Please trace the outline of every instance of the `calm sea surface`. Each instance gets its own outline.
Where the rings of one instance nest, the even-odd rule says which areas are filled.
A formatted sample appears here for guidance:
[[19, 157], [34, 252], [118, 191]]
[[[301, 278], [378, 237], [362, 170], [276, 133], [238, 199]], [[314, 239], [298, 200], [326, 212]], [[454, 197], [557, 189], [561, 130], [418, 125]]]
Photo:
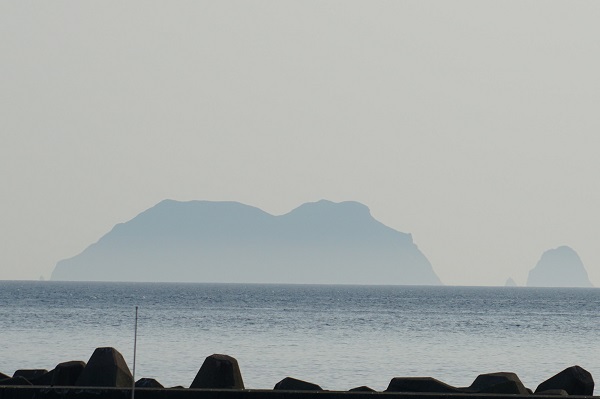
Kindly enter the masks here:
[[139, 305], [139, 314], [136, 377], [154, 377], [166, 386], [189, 386], [206, 356], [215, 353], [229, 354], [237, 359], [247, 388], [271, 388], [280, 380], [288, 376], [315, 382], [325, 389], [344, 390], [363, 384], [382, 391], [394, 376], [431, 376], [457, 386], [468, 386], [479, 373], [513, 371], [533, 390], [542, 381], [569, 366], [579, 364], [600, 381], [600, 289], [550, 289], [528, 288], [367, 286], [188, 284], [22, 282], [0, 282], [0, 372], [11, 375], [18, 368], [52, 368], [58, 363], [70, 360], [88, 360], [95, 347], [112, 346], [118, 349], [132, 367], [135, 307]]

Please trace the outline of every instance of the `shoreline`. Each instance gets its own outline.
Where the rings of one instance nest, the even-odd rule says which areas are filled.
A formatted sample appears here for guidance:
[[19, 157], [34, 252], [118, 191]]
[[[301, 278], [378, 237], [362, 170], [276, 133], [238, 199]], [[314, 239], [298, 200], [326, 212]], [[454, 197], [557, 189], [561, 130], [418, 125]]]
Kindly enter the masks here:
[[[286, 390], [222, 389], [158, 388], [135, 388], [135, 397], [139, 399], [261, 399], [305, 399], [309, 398], [332, 399], [372, 399], [377, 396], [383, 399], [391, 398], [406, 399], [474, 399], [478, 398], [495, 399], [556, 399], [557, 395], [482, 394], [432, 393], [384, 392], [313, 391]], [[0, 399], [96, 399], [100, 398], [113, 399], [132, 399], [132, 388], [82, 387], [17, 386], [0, 386]], [[580, 399], [591, 398], [600, 398], [600, 396], [569, 395], [569, 398]]]

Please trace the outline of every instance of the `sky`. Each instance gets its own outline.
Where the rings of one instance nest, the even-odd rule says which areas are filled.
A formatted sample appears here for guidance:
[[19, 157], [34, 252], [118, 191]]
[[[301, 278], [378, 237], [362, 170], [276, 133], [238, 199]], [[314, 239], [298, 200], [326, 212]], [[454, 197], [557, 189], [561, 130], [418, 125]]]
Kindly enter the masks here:
[[379, 221], [399, 231], [410, 233], [442, 281], [449, 285], [502, 285], [510, 276], [521, 286], [544, 251], [565, 244], [578, 251], [593, 284], [600, 286], [600, 183], [598, 177], [600, 162], [600, 1], [515, 1], [246, 0], [190, 1], [46, 1], [9, 0], [0, 2], [0, 279], [48, 279], [57, 261], [78, 254], [120, 222], [124, 222], [166, 198], [181, 200], [232, 200], [255, 206], [275, 215], [284, 214], [303, 203], [322, 199], [364, 202]]

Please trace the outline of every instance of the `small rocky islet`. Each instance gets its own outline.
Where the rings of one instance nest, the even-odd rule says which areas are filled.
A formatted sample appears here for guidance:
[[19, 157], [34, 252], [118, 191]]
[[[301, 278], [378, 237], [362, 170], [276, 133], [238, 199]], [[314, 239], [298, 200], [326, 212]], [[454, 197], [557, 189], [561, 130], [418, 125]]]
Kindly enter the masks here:
[[[539, 384], [535, 391], [525, 387], [517, 375], [510, 372], [499, 372], [479, 375], [469, 387], [455, 387], [431, 377], [393, 377], [384, 393], [429, 393], [442, 394], [479, 395], [483, 394], [565, 396], [571, 395], [592, 396], [594, 389], [594, 383], [591, 373], [576, 365], [567, 368]], [[119, 351], [111, 347], [102, 347], [96, 349], [87, 363], [82, 361], [68, 361], [57, 365], [53, 370], [39, 369], [19, 369], [10, 377], [0, 372], [0, 387], [18, 386], [130, 388], [134, 385], [132, 374], [125, 360]], [[245, 388], [239, 365], [235, 358], [224, 354], [214, 354], [207, 357], [188, 389], [244, 390]], [[324, 391], [318, 384], [287, 377], [275, 384], [273, 390], [300, 391]], [[141, 378], [135, 382], [135, 387], [161, 389], [166, 388], [156, 380], [151, 378]], [[358, 386], [348, 391], [355, 392], [377, 392], [371, 388], [366, 386]], [[183, 386], [171, 387], [185, 390]], [[5, 397], [0, 390], [0, 397]]]

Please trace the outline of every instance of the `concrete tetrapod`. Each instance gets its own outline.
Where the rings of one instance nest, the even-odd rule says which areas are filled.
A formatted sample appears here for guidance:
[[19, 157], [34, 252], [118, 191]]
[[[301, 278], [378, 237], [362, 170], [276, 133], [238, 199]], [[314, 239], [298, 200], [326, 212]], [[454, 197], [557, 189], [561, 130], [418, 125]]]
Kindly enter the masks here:
[[122, 355], [115, 349], [111, 347], [105, 347], [101, 348], [97, 348], [92, 355], [87, 364], [82, 371], [75, 385], [80, 386], [105, 387], [131, 387], [133, 384], [133, 377]]
[[349, 392], [376, 392], [375, 390], [367, 386], [360, 386], [358, 387], [357, 387], [349, 389]]
[[493, 373], [479, 375], [471, 385], [470, 387], [464, 389], [463, 391], [473, 393], [500, 394], [511, 394], [528, 395], [530, 393], [515, 373], [507, 372], [499, 372]]
[[138, 388], [164, 388], [164, 386], [154, 378], [142, 378], [137, 381], [136, 380], [135, 387]]
[[50, 371], [29, 380], [32, 384], [32, 385], [39, 386], [50, 386], [55, 372], [55, 370], [50, 370]]
[[190, 386], [191, 389], [244, 389], [244, 385], [238, 363], [236, 359], [230, 356], [221, 354], [214, 354], [207, 357], [202, 365], [195, 378]]
[[396, 377], [391, 380], [385, 392], [397, 392], [442, 393], [457, 393], [461, 392], [459, 389], [449, 385], [431, 377]]
[[561, 389], [565, 391], [570, 395], [593, 395], [594, 387], [594, 381], [591, 374], [586, 370], [579, 366], [575, 365], [564, 370], [545, 381], [540, 384], [534, 392], [537, 393], [550, 390]]
[[52, 380], [50, 385], [57, 386], [74, 386], [85, 367], [86, 363], [82, 361], [67, 361], [59, 364], [55, 367]]
[[300, 390], [319, 391], [323, 390], [319, 385], [290, 377], [286, 377], [275, 385], [273, 389], [276, 390]]
[[13, 375], [13, 378], [18, 377], [22, 377], [26, 379], [31, 382], [32, 380], [40, 377], [48, 373], [48, 370], [44, 369], [20, 369], [16, 371], [15, 371]]

